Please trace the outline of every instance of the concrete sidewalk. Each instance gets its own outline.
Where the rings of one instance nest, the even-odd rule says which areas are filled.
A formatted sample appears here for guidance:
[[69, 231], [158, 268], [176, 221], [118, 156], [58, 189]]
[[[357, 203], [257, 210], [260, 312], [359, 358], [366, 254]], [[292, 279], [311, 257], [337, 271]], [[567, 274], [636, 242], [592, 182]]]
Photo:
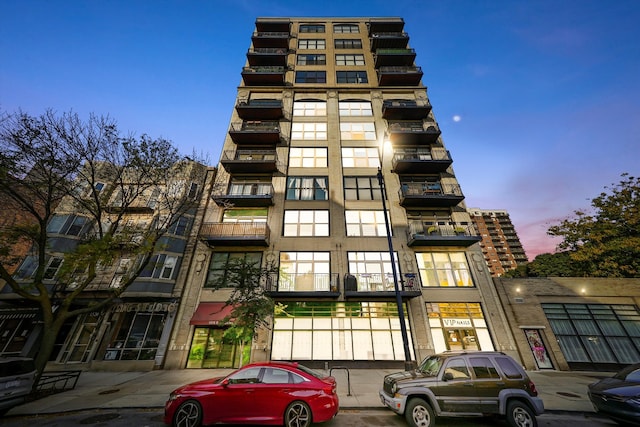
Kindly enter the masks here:
[[[75, 389], [50, 396], [12, 408], [6, 416], [13, 416], [67, 412], [90, 409], [135, 408], [162, 408], [170, 392], [180, 386], [198, 380], [226, 375], [232, 369], [185, 369], [183, 370], [161, 370], [146, 372], [98, 372], [88, 371], [81, 374]], [[552, 411], [593, 412], [593, 408], [587, 397], [587, 384], [612, 374], [596, 372], [534, 371], [528, 373], [534, 382], [545, 405], [545, 410]], [[385, 375], [398, 369], [352, 369], [348, 370], [335, 368], [330, 372], [337, 380], [341, 408], [383, 408], [378, 395]]]

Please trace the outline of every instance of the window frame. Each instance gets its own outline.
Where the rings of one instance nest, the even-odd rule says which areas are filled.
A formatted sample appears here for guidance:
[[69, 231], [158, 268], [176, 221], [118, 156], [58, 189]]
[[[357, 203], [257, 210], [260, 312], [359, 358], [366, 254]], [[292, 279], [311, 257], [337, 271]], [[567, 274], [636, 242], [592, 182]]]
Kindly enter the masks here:
[[[285, 195], [285, 200], [312, 201], [327, 201], [329, 192], [328, 187], [328, 176], [288, 176], [287, 181]], [[312, 197], [305, 197], [305, 195], [309, 195]]]
[[312, 83], [323, 83], [323, 84], [327, 82], [326, 77], [326, 71], [322, 70], [308, 70], [304, 71], [300, 70], [295, 72], [295, 83], [299, 84]]
[[326, 39], [298, 39], [298, 50], [326, 50]]
[[343, 71], [336, 71], [336, 83], [341, 84], [368, 84], [368, 78], [366, 70], [345, 70]]
[[345, 54], [335, 54], [335, 66], [365, 66], [365, 61], [364, 54], [350, 53]]
[[283, 237], [327, 237], [330, 235], [329, 210], [290, 210], [288, 209], [284, 211], [283, 220]]
[[[291, 147], [289, 150], [289, 167], [312, 168], [320, 167], [325, 168], [328, 166], [328, 148], [324, 147]], [[298, 157], [297, 153], [301, 153]]]

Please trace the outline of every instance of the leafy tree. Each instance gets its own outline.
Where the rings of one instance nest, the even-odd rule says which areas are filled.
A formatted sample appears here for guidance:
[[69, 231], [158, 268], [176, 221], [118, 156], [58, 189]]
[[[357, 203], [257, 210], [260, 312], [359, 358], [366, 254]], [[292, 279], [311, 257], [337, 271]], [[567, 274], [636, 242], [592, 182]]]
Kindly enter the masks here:
[[[105, 308], [126, 290], [151, 262], [153, 253], [159, 248], [159, 239], [187, 212], [195, 209], [199, 200], [185, 188], [187, 183], [196, 182], [203, 188], [206, 167], [179, 154], [170, 141], [142, 136], [122, 136], [115, 122], [108, 117], [91, 116], [85, 122], [74, 113], [57, 114], [50, 110], [36, 117], [20, 111], [15, 113], [0, 112], [0, 198], [8, 212], [19, 213], [18, 220], [0, 229], [0, 277], [24, 302], [41, 308], [43, 327], [35, 363], [40, 375], [53, 351], [57, 335], [66, 321], [80, 315]], [[81, 216], [82, 231], [64, 250], [56, 248], [56, 241], [47, 228], [56, 218], [56, 211]], [[79, 301], [84, 291], [95, 290], [95, 281], [104, 276], [105, 269], [124, 257], [135, 260], [120, 278], [117, 285], [100, 288], [103, 298]], [[18, 261], [10, 248], [17, 238], [30, 244], [30, 271], [11, 274], [6, 267]], [[150, 225], [143, 229], [130, 225], [128, 215], [144, 204], [145, 209], [150, 209]], [[55, 251], [63, 263], [53, 277], [48, 268]]]
[[582, 271], [576, 262], [572, 260], [568, 251], [553, 254], [547, 253], [538, 255], [532, 262], [519, 266], [515, 269], [506, 272], [502, 277], [570, 277], [583, 276]]
[[225, 337], [239, 344], [244, 363], [246, 358], [244, 356], [244, 345], [251, 342], [260, 328], [268, 328], [274, 312], [275, 304], [273, 300], [266, 291], [266, 283], [275, 283], [277, 275], [277, 268], [270, 266], [262, 267], [259, 261], [246, 257], [230, 258], [225, 267], [224, 275], [214, 276], [209, 283], [212, 288], [217, 290], [224, 289], [231, 289], [226, 305], [233, 307], [232, 313], [223, 320], [223, 324], [228, 324], [229, 328], [225, 331]]
[[571, 260], [582, 275], [594, 277], [640, 277], [640, 179], [624, 172], [619, 183], [606, 187], [606, 190], [592, 200], [590, 212], [579, 210], [574, 212], [574, 217], [565, 219], [560, 223], [549, 228], [548, 235], [562, 237], [563, 241], [558, 245], [558, 249], [567, 251]]

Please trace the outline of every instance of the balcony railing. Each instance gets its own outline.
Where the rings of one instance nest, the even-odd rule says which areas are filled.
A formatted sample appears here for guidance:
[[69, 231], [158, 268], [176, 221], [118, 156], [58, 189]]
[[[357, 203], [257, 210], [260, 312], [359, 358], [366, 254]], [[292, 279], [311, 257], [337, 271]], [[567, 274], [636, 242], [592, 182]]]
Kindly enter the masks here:
[[245, 85], [266, 86], [280, 86], [284, 85], [287, 68], [283, 66], [254, 66], [250, 67], [244, 67], [242, 73], [243, 80]]
[[409, 222], [409, 228], [407, 232], [407, 244], [409, 247], [422, 246], [462, 246], [467, 247], [481, 240], [472, 225], [460, 224], [451, 222], [447, 224], [439, 224], [435, 225], [431, 222], [426, 222], [414, 220]]
[[434, 148], [428, 153], [419, 153], [415, 152], [407, 153], [398, 152], [394, 153], [392, 162], [395, 173], [436, 173], [443, 172], [452, 164], [452, 160], [449, 151], [439, 148]]
[[249, 143], [254, 144], [263, 144], [272, 145], [277, 144], [280, 140], [280, 129], [279, 122], [275, 121], [244, 121], [241, 123], [232, 123], [229, 134], [234, 142], [237, 144]]
[[232, 173], [271, 173], [277, 171], [277, 155], [275, 150], [239, 150], [235, 151], [224, 151], [220, 161], [227, 172]]
[[272, 205], [273, 201], [274, 189], [271, 183], [256, 183], [238, 184], [234, 183], [229, 191], [225, 193], [217, 193], [212, 195], [212, 199], [220, 206], [251, 207], [263, 207]]
[[406, 48], [409, 41], [409, 37], [407, 33], [402, 31], [394, 31], [392, 32], [375, 32], [370, 35], [371, 50], [376, 51], [382, 48]]
[[281, 100], [270, 100], [267, 99], [263, 100], [252, 100], [239, 102], [236, 106], [236, 110], [240, 118], [244, 120], [276, 120], [283, 117], [283, 106]]
[[200, 238], [210, 244], [222, 246], [234, 246], [238, 245], [243, 246], [269, 246], [270, 229], [266, 223], [204, 223], [200, 231]]
[[247, 55], [248, 61], [251, 66], [287, 66], [287, 57], [290, 51], [285, 47], [264, 47], [262, 48], [257, 48], [249, 49]]
[[382, 66], [409, 66], [413, 65], [416, 57], [416, 53], [414, 49], [410, 48], [392, 48], [388, 49], [377, 49], [375, 52], [375, 68], [378, 68]]
[[259, 32], [255, 32], [252, 36], [252, 41], [254, 48], [287, 48], [289, 44], [289, 39], [292, 35], [287, 31], [263, 31]]
[[282, 272], [267, 276], [265, 284], [265, 291], [273, 293], [316, 292], [324, 292], [339, 293], [339, 281], [337, 273], [315, 273], [293, 274]]
[[394, 146], [405, 145], [427, 145], [434, 144], [438, 141], [441, 131], [434, 122], [414, 121], [390, 121], [388, 125], [389, 138]]
[[[367, 296], [391, 297], [395, 296], [395, 284], [391, 273], [382, 274], [378, 273], [350, 273], [345, 276], [344, 282], [345, 296], [352, 297], [366, 293]], [[403, 297], [412, 297], [419, 296], [421, 292], [419, 281], [415, 274], [408, 273], [403, 275], [398, 281], [399, 290]]]
[[432, 108], [431, 104], [427, 101], [403, 100], [385, 100], [383, 103], [382, 113], [384, 118], [388, 120], [412, 120], [423, 119], [427, 117]]
[[381, 66], [378, 70], [378, 84], [382, 86], [399, 86], [403, 85], [408, 86], [414, 86], [419, 84], [422, 78], [423, 74], [421, 67], [413, 66]]
[[459, 184], [443, 184], [439, 182], [412, 182], [410, 183], [401, 183], [401, 187], [399, 191], [400, 203], [403, 206], [423, 206], [446, 207], [454, 206], [461, 202], [464, 198]]

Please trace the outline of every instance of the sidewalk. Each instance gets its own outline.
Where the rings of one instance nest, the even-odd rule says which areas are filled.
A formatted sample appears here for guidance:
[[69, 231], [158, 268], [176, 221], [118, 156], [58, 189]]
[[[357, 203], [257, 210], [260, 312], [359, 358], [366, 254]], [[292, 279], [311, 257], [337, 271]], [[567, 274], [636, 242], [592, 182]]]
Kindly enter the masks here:
[[[161, 370], [146, 372], [98, 372], [88, 371], [82, 373], [74, 390], [56, 394], [12, 408], [7, 415], [12, 416], [67, 412], [90, 409], [127, 408], [162, 408], [170, 392], [181, 385], [198, 380], [225, 375], [233, 370], [227, 369], [185, 369], [183, 370]], [[536, 385], [540, 396], [543, 400], [547, 411], [560, 411], [593, 412], [593, 408], [587, 397], [587, 384], [611, 374], [595, 372], [538, 371], [527, 372]], [[384, 375], [397, 371], [397, 369], [353, 369], [349, 370], [334, 368], [331, 373], [337, 380], [341, 408], [346, 409], [383, 408], [377, 392], [382, 385]]]

